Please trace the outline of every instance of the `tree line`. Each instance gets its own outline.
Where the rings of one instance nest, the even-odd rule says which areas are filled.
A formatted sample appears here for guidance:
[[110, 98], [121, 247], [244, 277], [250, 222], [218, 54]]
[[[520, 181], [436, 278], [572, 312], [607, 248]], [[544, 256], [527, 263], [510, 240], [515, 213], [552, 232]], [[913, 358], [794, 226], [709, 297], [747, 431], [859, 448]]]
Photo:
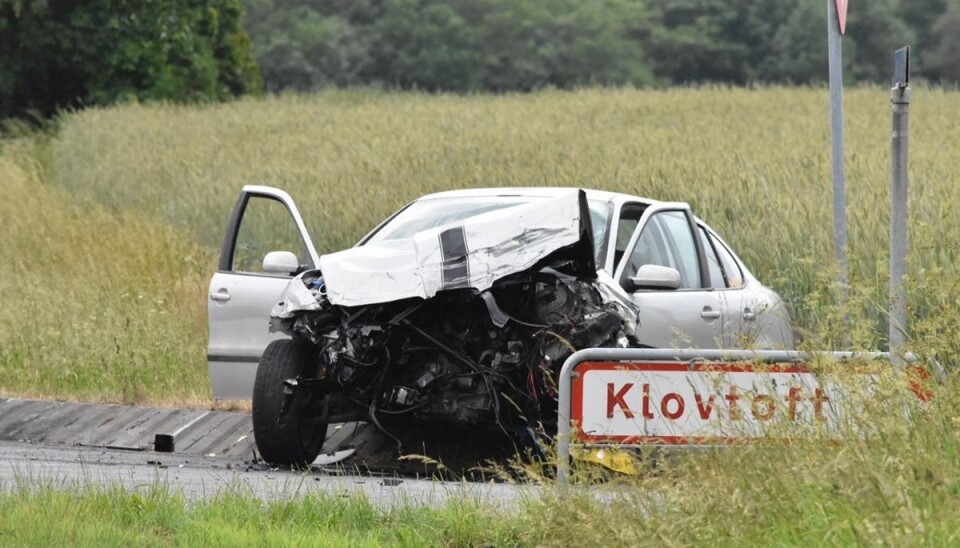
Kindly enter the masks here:
[[[0, 0], [0, 118], [33, 113], [43, 117], [60, 109], [127, 100], [220, 100], [250, 92], [361, 86], [438, 91], [523, 91], [546, 87], [566, 88], [589, 85], [681, 85], [705, 83], [748, 85], [759, 83], [812, 84], [826, 80], [826, 2], [820, 0], [164, 0]], [[844, 46], [845, 78], [851, 82], [888, 82], [894, 50], [905, 44], [913, 45], [912, 76], [936, 83], [960, 82], [960, 0], [871, 0], [851, 5]]]
[[[269, 90], [365, 85], [457, 91], [509, 91], [551, 86], [563, 88], [582, 85], [679, 85], [695, 83], [746, 85], [757, 83], [812, 84], [827, 78], [827, 3], [823, 0], [247, 0], [246, 26], [253, 39], [255, 55]], [[871, 0], [851, 4], [844, 43], [845, 77], [852, 82], [886, 82], [892, 74], [892, 51], [906, 44], [913, 46], [913, 75], [935, 82], [960, 81], [960, 0]]]
[[186, 101], [219, 100], [262, 89], [259, 69], [253, 58], [249, 36], [242, 28], [244, 5], [238, 0], [0, 0], [0, 118], [13, 116], [43, 118], [58, 110], [129, 100], [163, 100]]

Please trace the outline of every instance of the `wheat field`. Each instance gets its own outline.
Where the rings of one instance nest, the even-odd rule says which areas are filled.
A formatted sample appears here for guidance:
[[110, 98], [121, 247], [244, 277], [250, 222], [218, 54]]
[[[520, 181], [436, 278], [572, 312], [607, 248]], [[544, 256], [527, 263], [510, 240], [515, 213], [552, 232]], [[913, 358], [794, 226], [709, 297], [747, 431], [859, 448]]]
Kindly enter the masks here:
[[0, 242], [0, 390], [5, 395], [96, 401], [172, 403], [194, 405], [210, 403], [209, 384], [205, 367], [206, 321], [204, 303], [208, 254], [178, 231], [132, 212], [115, 215], [99, 204], [69, 194], [42, 181], [38, 172], [20, 167], [0, 157], [0, 182], [6, 198], [0, 202], [0, 217], [3, 221]]

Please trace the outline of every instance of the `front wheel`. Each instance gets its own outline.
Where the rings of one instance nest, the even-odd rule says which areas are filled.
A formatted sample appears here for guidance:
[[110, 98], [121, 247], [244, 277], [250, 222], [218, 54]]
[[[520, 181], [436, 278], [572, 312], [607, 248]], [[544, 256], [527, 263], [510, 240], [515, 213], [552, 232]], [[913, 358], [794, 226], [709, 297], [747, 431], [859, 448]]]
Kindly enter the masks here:
[[316, 346], [305, 340], [282, 339], [271, 342], [266, 348], [259, 362], [253, 391], [252, 414], [256, 444], [262, 458], [270, 464], [302, 468], [307, 466], [315, 460], [325, 439], [327, 427], [323, 411], [323, 396], [304, 390], [295, 391], [290, 397], [284, 393], [284, 381], [297, 378], [312, 378], [316, 376], [318, 355]]

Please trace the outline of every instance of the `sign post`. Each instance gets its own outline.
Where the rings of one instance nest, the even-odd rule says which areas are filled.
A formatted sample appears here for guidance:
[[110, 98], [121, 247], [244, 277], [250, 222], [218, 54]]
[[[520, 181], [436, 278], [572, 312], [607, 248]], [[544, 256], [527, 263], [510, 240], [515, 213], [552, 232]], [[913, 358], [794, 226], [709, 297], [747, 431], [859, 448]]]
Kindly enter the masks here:
[[891, 90], [891, 101], [893, 109], [892, 140], [892, 175], [890, 229], [890, 292], [891, 304], [889, 322], [889, 350], [895, 356], [899, 356], [902, 352], [907, 324], [905, 278], [907, 269], [908, 231], [908, 188], [909, 108], [911, 100], [911, 90], [909, 86], [909, 46], [895, 51], [894, 63], [893, 86]]
[[846, 175], [845, 170], [843, 88], [841, 34], [845, 31], [848, 0], [827, 0], [828, 12], [828, 49], [832, 150], [832, 166], [834, 209], [834, 237], [836, 258], [840, 268], [840, 281], [845, 293], [848, 281], [847, 243], [848, 239], [846, 207]]

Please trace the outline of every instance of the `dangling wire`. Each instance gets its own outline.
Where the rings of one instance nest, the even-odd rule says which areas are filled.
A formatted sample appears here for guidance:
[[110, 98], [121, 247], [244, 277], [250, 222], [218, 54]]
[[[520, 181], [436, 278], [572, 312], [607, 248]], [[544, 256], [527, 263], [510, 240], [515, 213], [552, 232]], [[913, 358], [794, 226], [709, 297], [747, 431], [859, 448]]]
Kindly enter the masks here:
[[385, 354], [385, 364], [382, 372], [378, 380], [376, 390], [372, 397], [370, 405], [368, 409], [368, 413], [371, 420], [377, 429], [396, 443], [399, 454], [403, 456], [403, 445], [400, 439], [388, 432], [380, 423], [376, 415], [377, 407], [377, 402], [382, 392], [384, 382], [386, 379], [390, 364], [390, 351], [384, 346], [382, 349]]

